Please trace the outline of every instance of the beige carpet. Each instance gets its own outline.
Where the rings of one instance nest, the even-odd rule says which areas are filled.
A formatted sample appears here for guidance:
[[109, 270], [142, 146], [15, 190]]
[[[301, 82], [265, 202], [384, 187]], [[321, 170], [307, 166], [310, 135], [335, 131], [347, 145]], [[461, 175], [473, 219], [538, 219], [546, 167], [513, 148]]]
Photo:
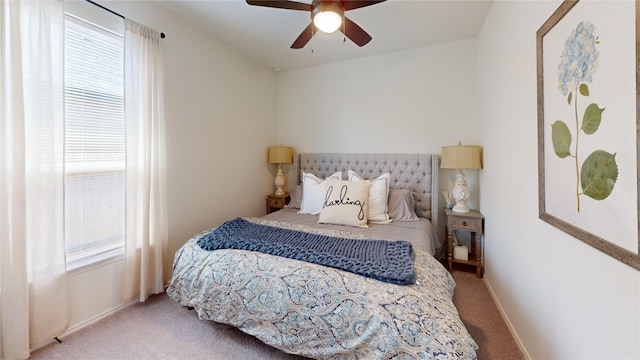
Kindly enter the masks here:
[[525, 358], [517, 345], [482, 279], [477, 279], [475, 272], [465, 272], [453, 270], [453, 275], [457, 285], [454, 297], [454, 302], [467, 329], [479, 346], [477, 356], [479, 360], [524, 360]]
[[285, 360], [303, 358], [289, 355], [267, 345], [233, 327], [208, 321], [199, 320], [195, 311], [191, 311], [172, 300], [165, 294], [151, 296], [146, 302], [128, 307], [88, 327], [61, 339], [62, 344], [54, 343], [33, 353], [30, 359], [35, 360], [45, 359], [50, 360], [141, 360], [200, 359], [223, 360], [231, 359], [244, 360]]
[[[164, 294], [152, 297], [144, 303], [128, 307], [92, 325], [62, 339], [62, 344], [53, 343], [33, 353], [30, 359], [35, 360], [47, 359], [82, 360], [125, 360], [129, 359], [142, 360], [204, 359], [219, 360], [291, 360], [304, 358], [283, 353], [232, 327], [208, 321], [199, 320], [196, 313], [188, 310], [169, 298]], [[489, 294], [483, 280], [476, 278], [474, 273], [455, 271], [454, 275], [457, 285], [454, 301], [467, 328], [479, 345], [478, 360], [513, 360], [524, 359], [509, 332]]]

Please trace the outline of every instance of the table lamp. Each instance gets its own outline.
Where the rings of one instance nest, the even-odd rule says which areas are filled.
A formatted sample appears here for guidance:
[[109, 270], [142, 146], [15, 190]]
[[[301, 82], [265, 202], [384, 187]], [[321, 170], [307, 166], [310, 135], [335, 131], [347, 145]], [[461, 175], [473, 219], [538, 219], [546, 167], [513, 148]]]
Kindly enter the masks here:
[[268, 163], [273, 164], [277, 164], [279, 165], [277, 173], [275, 179], [275, 185], [277, 189], [275, 195], [285, 195], [283, 188], [286, 183], [282, 166], [282, 164], [288, 164], [293, 163], [293, 148], [285, 146], [277, 146], [273, 147], [268, 147]]
[[465, 203], [469, 199], [469, 195], [463, 169], [482, 169], [481, 150], [479, 146], [462, 145], [459, 141], [457, 146], [443, 146], [441, 156], [441, 168], [446, 169], [458, 169], [451, 194], [456, 203], [451, 210], [460, 213], [468, 213], [469, 211]]

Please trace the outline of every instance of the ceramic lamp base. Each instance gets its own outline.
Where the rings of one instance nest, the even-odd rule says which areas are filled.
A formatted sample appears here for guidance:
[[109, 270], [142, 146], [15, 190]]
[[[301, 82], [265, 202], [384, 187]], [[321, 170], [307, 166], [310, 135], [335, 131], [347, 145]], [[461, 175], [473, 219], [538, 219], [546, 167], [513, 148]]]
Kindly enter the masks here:
[[451, 194], [454, 199], [456, 203], [452, 210], [459, 213], [468, 213], [469, 211], [466, 205], [466, 202], [469, 198], [469, 192], [467, 188], [467, 184], [462, 170], [459, 170], [457, 174]]
[[285, 193], [284, 189], [283, 188], [285, 184], [285, 179], [283, 169], [281, 164], [280, 163], [277, 174], [275, 178], [275, 185], [277, 189], [275, 193], [275, 195], [284, 195]]

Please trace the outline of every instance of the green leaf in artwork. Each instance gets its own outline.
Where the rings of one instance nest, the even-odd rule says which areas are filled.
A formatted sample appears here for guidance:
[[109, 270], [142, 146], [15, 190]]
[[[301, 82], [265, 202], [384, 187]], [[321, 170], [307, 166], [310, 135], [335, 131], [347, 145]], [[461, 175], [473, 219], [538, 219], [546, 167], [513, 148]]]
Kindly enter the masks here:
[[569, 92], [569, 93], [567, 97], [567, 101], [570, 106], [572, 99], [572, 92]]
[[601, 122], [602, 116], [602, 112], [606, 109], [602, 108], [599, 108], [597, 104], [593, 103], [586, 108], [584, 113], [582, 125], [582, 130], [587, 134], [591, 134], [595, 133], [598, 129]]
[[589, 96], [589, 90], [588, 85], [583, 83], [584, 84], [580, 84], [579, 89], [580, 94], [584, 96]]
[[571, 146], [572, 137], [568, 127], [563, 121], [559, 120], [552, 124], [552, 140], [554, 151], [558, 157], [563, 158], [571, 155], [569, 150], [570, 144]]
[[612, 154], [602, 150], [596, 150], [587, 157], [582, 166], [581, 171], [581, 184], [584, 194], [596, 200], [605, 200], [611, 193], [617, 180], [618, 174], [618, 167], [615, 159], [616, 153]]

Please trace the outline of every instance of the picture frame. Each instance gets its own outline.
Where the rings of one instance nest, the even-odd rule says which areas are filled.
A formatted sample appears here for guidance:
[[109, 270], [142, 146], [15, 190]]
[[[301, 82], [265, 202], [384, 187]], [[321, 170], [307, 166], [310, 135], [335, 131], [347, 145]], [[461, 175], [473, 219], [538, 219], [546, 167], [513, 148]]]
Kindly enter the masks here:
[[633, 268], [640, 271], [640, 211], [638, 197], [640, 190], [640, 81], [638, 77], [640, 66], [640, 44], [639, 1], [617, 2], [594, 2], [575, 0], [565, 0], [536, 33], [537, 76], [538, 161], [539, 218], [544, 221]]

